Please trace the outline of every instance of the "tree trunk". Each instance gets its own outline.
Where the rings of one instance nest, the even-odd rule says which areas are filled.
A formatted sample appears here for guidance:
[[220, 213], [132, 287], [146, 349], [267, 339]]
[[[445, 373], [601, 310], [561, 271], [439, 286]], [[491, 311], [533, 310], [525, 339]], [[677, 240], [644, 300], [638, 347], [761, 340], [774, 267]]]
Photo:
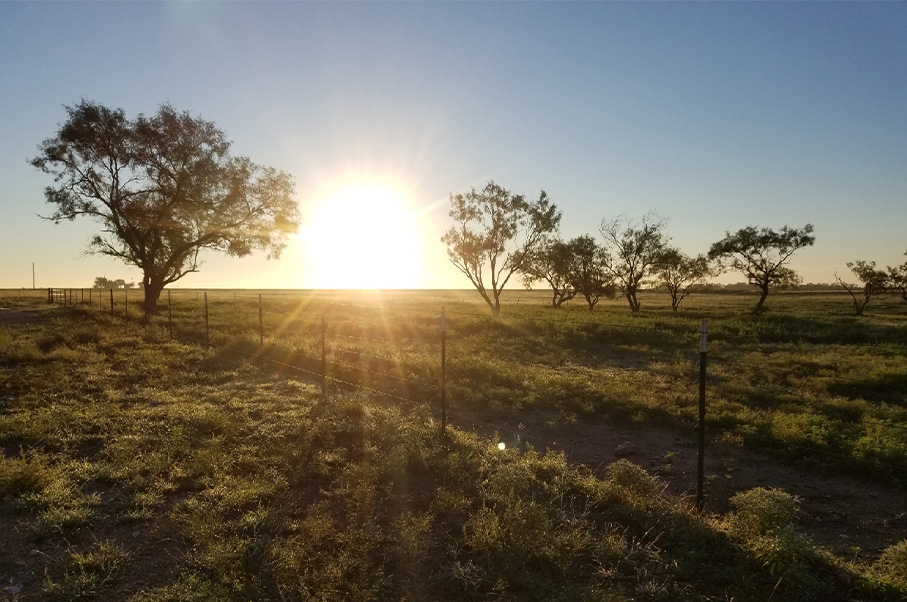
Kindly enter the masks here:
[[483, 295], [492, 312], [493, 317], [498, 318], [500, 317], [501, 304], [500, 303], [500, 297], [501, 291], [493, 290], [494, 302], [493, 304], [491, 300], [485, 293]]
[[760, 285], [761, 293], [760, 299], [752, 311], [753, 314], [760, 314], [763, 310], [763, 305], [768, 295], [769, 291], [768, 284], [764, 285]]
[[627, 299], [632, 312], [635, 313], [639, 312], [640, 308], [640, 304], [636, 297], [636, 287], [627, 287], [625, 294], [626, 299]]
[[153, 276], [146, 275], [143, 279], [144, 293], [144, 310], [146, 318], [156, 315], [158, 310], [157, 306], [157, 302], [164, 287], [163, 279], [154, 278]]

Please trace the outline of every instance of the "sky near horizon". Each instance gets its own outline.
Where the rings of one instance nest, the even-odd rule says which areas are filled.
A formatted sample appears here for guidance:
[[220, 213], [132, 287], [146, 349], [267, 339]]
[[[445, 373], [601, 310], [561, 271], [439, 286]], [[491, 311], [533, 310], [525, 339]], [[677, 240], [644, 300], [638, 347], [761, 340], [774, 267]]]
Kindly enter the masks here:
[[[141, 280], [137, 268], [83, 252], [97, 225], [85, 219], [55, 225], [37, 216], [53, 213], [42, 192], [53, 180], [27, 163], [67, 116], [64, 107], [85, 99], [124, 109], [128, 117], [154, 113], [163, 101], [216, 123], [233, 143], [233, 153], [293, 173], [304, 224], [279, 261], [205, 254], [202, 269], [175, 284], [182, 287], [319, 288], [467, 288], [469, 282], [451, 266], [439, 238], [450, 225], [448, 196], [492, 181], [531, 198], [544, 189], [562, 211], [562, 237], [597, 234], [600, 221], [622, 215], [637, 219], [652, 210], [669, 219], [671, 241], [687, 254], [700, 254], [727, 232], [747, 226], [815, 225], [816, 245], [798, 252], [792, 264], [807, 282], [833, 282], [835, 272], [848, 277], [845, 262], [863, 258], [884, 265], [902, 264], [907, 246], [907, 2], [506, 2], [355, 2], [0, 2], [0, 255], [0, 288], [31, 287], [34, 261], [37, 287], [89, 287], [96, 276]], [[389, 195], [393, 198], [380, 215], [370, 209]], [[391, 217], [394, 233], [377, 232]]]

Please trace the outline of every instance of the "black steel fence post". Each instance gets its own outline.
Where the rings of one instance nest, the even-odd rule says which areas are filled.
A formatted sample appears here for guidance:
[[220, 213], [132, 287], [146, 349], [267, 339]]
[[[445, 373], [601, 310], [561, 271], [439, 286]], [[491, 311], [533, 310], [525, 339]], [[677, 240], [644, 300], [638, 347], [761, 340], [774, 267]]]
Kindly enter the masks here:
[[168, 290], [168, 326], [169, 336], [171, 341], [173, 340], [172, 317], [172, 311], [171, 292], [172, 291]]
[[206, 337], [206, 345], [210, 345], [209, 327], [209, 323], [208, 304], [207, 292], [204, 292], [204, 313], [205, 317]]
[[263, 345], [263, 326], [262, 303], [262, 296], [260, 293], [258, 296], [258, 308], [259, 318], [260, 340], [260, 344]]

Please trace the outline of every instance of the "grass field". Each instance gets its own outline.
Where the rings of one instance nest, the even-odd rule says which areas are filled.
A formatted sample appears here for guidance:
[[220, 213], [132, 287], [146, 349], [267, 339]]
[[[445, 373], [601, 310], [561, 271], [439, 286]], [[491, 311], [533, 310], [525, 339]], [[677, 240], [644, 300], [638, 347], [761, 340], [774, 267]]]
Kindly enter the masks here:
[[[617, 300], [601, 303], [593, 313], [578, 304], [552, 311], [543, 293], [508, 292], [503, 318], [496, 321], [469, 291], [328, 292], [261, 291], [261, 329], [258, 291], [209, 291], [205, 328], [205, 292], [176, 290], [150, 325], [140, 324], [138, 292], [130, 294], [129, 320], [119, 291], [111, 317], [109, 298], [74, 294], [75, 307], [47, 306], [46, 292], [6, 291], [0, 305], [0, 447], [0, 542], [4, 542], [0, 578], [11, 582], [0, 599], [273, 600], [710, 600], [903, 599], [907, 594], [907, 522], [901, 511], [877, 553], [848, 555], [812, 543], [799, 524], [796, 498], [774, 489], [739, 492], [722, 511], [695, 515], [687, 498], [663, 494], [665, 483], [625, 460], [597, 472], [515, 440], [502, 452], [496, 442], [455, 428], [440, 436], [441, 306], [445, 307], [446, 382], [450, 416], [471, 418], [490, 426], [542, 416], [566, 424], [595, 420], [690, 435], [696, 424], [700, 322], [709, 319], [708, 436], [710, 443], [769, 454], [779, 465], [882, 483], [898, 496], [907, 480], [907, 304], [893, 297], [874, 302], [856, 319], [845, 293], [782, 293], [769, 298], [767, 315], [750, 317], [751, 295], [716, 294], [693, 297], [677, 315], [660, 293], [645, 293], [638, 316]], [[327, 376], [322, 397], [322, 360]]]

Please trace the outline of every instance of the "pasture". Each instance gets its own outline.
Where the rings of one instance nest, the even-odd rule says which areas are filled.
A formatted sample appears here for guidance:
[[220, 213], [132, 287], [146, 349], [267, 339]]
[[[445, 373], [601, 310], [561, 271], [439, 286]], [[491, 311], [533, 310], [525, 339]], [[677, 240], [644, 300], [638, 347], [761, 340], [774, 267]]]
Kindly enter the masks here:
[[[0, 578], [23, 588], [0, 599], [271, 600], [341, 599], [472, 600], [678, 599], [703, 600], [897, 599], [905, 594], [907, 454], [907, 304], [894, 297], [876, 300], [856, 319], [845, 292], [778, 293], [768, 298], [769, 313], [751, 317], [752, 294], [693, 295], [675, 315], [666, 296], [646, 292], [638, 315], [619, 299], [604, 301], [591, 313], [580, 302], [552, 311], [543, 292], [508, 291], [502, 318], [496, 321], [472, 291], [307, 292], [303, 291], [206, 291], [174, 290], [149, 324], [141, 324], [139, 292], [116, 293], [112, 312], [109, 296], [77, 292], [51, 306], [44, 291], [5, 291], [0, 297], [0, 447], [0, 524], [7, 553], [0, 562]], [[700, 319], [708, 319], [706, 510], [700, 517], [693, 509]], [[444, 311], [446, 432], [441, 434], [441, 307]], [[725, 564], [704, 573], [717, 557]]]

